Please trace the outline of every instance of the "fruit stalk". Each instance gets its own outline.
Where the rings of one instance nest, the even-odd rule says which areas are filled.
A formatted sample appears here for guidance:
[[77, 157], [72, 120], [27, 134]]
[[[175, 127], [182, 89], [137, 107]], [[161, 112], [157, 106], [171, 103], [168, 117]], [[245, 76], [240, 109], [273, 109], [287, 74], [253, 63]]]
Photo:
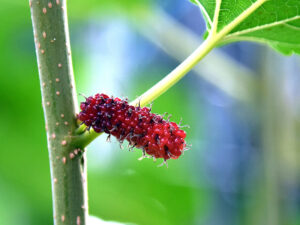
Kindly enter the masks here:
[[69, 36], [65, 0], [29, 0], [32, 20], [39, 73], [42, 96], [42, 101], [46, 125], [51, 175], [53, 203], [54, 225], [86, 225], [87, 208], [86, 175], [85, 155], [82, 146], [73, 144], [72, 137], [77, 126], [75, 114], [77, 102], [73, 74], [71, 58]]

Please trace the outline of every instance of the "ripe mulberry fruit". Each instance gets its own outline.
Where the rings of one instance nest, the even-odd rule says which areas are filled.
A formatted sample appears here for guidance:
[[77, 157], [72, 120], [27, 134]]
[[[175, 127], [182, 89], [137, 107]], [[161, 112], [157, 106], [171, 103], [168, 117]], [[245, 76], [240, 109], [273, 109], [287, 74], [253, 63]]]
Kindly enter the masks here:
[[156, 158], [162, 158], [166, 160], [171, 158], [176, 160], [181, 154], [186, 146], [185, 139], [186, 135], [185, 131], [181, 130], [176, 123], [164, 120], [162, 116], [151, 113], [149, 108], [145, 107], [136, 107], [129, 105], [127, 101], [119, 98], [111, 98], [104, 94], [96, 94], [95, 96], [86, 98], [86, 101], [81, 103], [80, 107], [82, 111], [78, 114], [78, 119], [82, 121], [88, 128], [92, 127], [94, 131], [100, 133], [101, 131], [114, 136], [122, 143], [126, 139], [132, 147], [143, 149], [143, 156], [146, 153]]

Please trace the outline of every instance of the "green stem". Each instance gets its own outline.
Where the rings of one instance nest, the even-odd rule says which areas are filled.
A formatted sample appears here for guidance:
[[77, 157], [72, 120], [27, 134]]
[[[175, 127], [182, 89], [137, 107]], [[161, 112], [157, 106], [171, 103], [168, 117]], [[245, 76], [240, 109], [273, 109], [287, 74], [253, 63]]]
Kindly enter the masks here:
[[[160, 48], [171, 57], [180, 62], [181, 62], [203, 42], [203, 40], [166, 13], [162, 10], [154, 7], [147, 11], [140, 14], [140, 8], [137, 8], [134, 13], [130, 13], [130, 21], [138, 32]], [[252, 72], [241, 64], [230, 58], [223, 52], [214, 50], [205, 57], [203, 63], [196, 65], [193, 69], [195, 74], [218, 88], [230, 96], [241, 101], [246, 101], [248, 102], [253, 100], [250, 91], [256, 88], [256, 78]], [[142, 19], [137, 21], [137, 17]], [[182, 40], [186, 40], [183, 43]]]
[[169, 89], [188, 73], [196, 64], [214, 48], [218, 41], [218, 39], [214, 38], [208, 38], [188, 57], [170, 73], [146, 92], [132, 102], [131, 104], [135, 105], [139, 104], [142, 106], [146, 106]]
[[[216, 33], [211, 33], [208, 37], [196, 50], [168, 75], [156, 84], [142, 95], [132, 102], [133, 105], [137, 105], [139, 103], [143, 106], [147, 105], [169, 89], [188, 73], [195, 65], [211, 51], [214, 47], [218, 45], [221, 40], [232, 30], [250, 15], [258, 8], [268, 0], [259, 0], [254, 3], [247, 9], [229, 24], [223, 28], [223, 29]], [[218, 23], [213, 21], [213, 26], [217, 26]], [[212, 27], [212, 30], [216, 30], [218, 28]], [[216, 6], [220, 7], [221, 2]], [[218, 16], [215, 16], [215, 19], [218, 19]], [[219, 12], [219, 8], [215, 12]]]
[[82, 146], [74, 144], [72, 136], [77, 126], [75, 116], [77, 101], [76, 97], [71, 58], [66, 9], [66, 0], [31, 0], [30, 4], [38, 63], [44, 113], [46, 125], [50, 162], [53, 202], [54, 220], [54, 224], [59, 225], [85, 225], [87, 214], [87, 198], [85, 158]]

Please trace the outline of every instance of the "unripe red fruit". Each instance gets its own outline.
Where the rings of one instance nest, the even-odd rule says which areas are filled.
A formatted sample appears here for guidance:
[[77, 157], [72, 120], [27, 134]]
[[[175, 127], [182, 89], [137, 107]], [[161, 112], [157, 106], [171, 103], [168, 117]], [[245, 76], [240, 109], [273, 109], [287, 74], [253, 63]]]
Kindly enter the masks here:
[[132, 146], [141, 149], [148, 154], [156, 158], [163, 158], [166, 160], [171, 158], [176, 159], [181, 155], [186, 145], [185, 140], [186, 135], [185, 131], [181, 130], [176, 123], [167, 121], [162, 118], [162, 116], [151, 113], [149, 108], [145, 107], [144, 108], [131, 106], [127, 101], [116, 98], [111, 98], [104, 94], [97, 94], [93, 97], [88, 97], [85, 102], [81, 103], [80, 107], [82, 111], [78, 114], [78, 119], [82, 121], [88, 128], [92, 127], [94, 131], [99, 133], [102, 132], [115, 136], [121, 143], [126, 139]]

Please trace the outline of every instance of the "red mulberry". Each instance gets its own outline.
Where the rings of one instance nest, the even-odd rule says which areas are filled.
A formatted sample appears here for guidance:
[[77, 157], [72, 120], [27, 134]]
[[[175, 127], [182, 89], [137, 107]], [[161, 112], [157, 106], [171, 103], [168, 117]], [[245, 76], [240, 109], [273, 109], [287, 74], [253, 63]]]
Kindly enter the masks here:
[[131, 106], [127, 101], [116, 98], [111, 98], [104, 94], [97, 94], [93, 97], [88, 97], [85, 102], [81, 103], [80, 107], [82, 111], [78, 114], [78, 119], [82, 121], [88, 128], [92, 127], [95, 132], [104, 132], [115, 137], [122, 143], [125, 139], [134, 147], [142, 149], [144, 154], [146, 153], [156, 158], [164, 158], [165, 161], [170, 158], [177, 159], [182, 153], [186, 146], [185, 139], [186, 135], [185, 131], [181, 130], [176, 123], [164, 120], [162, 116], [151, 113], [149, 108], [145, 107], [144, 108]]

